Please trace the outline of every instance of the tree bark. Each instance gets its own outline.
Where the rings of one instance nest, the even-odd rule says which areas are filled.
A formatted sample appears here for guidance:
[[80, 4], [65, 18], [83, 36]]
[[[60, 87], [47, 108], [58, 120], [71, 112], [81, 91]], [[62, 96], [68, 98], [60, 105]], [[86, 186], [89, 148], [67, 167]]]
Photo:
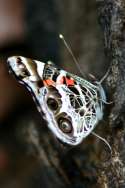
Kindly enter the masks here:
[[110, 142], [112, 149], [112, 154], [110, 158], [104, 157], [100, 164], [101, 168], [99, 171], [99, 183], [101, 188], [105, 187], [116, 188], [125, 187], [125, 130], [125, 0], [103, 0], [98, 2], [97, 0], [100, 25], [101, 25], [104, 38], [104, 45], [107, 59], [109, 63], [110, 69], [110, 73], [106, 80], [107, 89], [110, 99], [113, 103], [111, 106], [107, 121], [108, 125], [109, 133], [107, 136]]

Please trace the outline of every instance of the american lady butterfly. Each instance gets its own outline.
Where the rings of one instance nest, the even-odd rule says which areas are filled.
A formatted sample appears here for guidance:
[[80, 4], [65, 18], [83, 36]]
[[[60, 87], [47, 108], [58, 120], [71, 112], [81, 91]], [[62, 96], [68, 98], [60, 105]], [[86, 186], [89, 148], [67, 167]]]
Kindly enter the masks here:
[[45, 63], [20, 56], [15, 56], [8, 58], [8, 61], [7, 61], [11, 71], [12, 71], [19, 82], [23, 84], [29, 90], [33, 97], [36, 103], [38, 110], [42, 115], [47, 122], [48, 126], [55, 136], [61, 141], [70, 145], [78, 145], [86, 137], [91, 133], [99, 121], [103, 116], [103, 111], [104, 101], [106, 101], [105, 93], [100, 83], [96, 81], [92, 83], [82, 78], [67, 72], [58, 68], [51, 62]]

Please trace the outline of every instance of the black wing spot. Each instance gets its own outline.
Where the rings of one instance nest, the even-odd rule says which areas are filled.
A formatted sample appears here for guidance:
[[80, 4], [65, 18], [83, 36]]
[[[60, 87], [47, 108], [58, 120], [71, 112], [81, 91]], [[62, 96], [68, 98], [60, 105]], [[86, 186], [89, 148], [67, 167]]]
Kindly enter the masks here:
[[68, 86], [68, 87], [74, 94], [79, 95], [80, 95], [78, 90], [76, 90], [78, 89], [73, 86]]
[[40, 79], [37, 83], [38, 87], [40, 88], [44, 87], [43, 81], [41, 80]]
[[79, 113], [81, 115], [79, 116], [84, 116], [85, 112], [84, 109], [81, 109]]
[[86, 94], [88, 91], [86, 88], [81, 85], [80, 86], [81, 90], [83, 94]]
[[[81, 102], [83, 102], [78, 100], [80, 99], [77, 99], [74, 95], [70, 94], [72, 95], [69, 95], [71, 106], [76, 110], [81, 107]], [[79, 104], [79, 102], [80, 102], [80, 103]]]
[[66, 78], [69, 79], [71, 79], [71, 77], [67, 74], [66, 73]]
[[67, 78], [63, 77], [63, 84], [67, 85], [66, 84], [66, 79]]
[[87, 104], [90, 100], [89, 97], [85, 95], [85, 100]]
[[59, 72], [55, 72], [52, 78], [53, 81], [56, 82], [58, 75], [59, 77]]
[[92, 111], [94, 115], [96, 112], [94, 106], [92, 106]]
[[77, 98], [77, 102], [78, 101], [80, 106], [83, 106], [82, 100], [79, 98]]

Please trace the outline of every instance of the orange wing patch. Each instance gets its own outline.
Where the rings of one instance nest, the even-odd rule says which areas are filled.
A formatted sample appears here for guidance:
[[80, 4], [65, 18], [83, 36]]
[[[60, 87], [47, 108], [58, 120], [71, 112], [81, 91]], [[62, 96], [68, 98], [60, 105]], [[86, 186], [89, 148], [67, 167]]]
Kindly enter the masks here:
[[52, 81], [54, 80], [49, 79], [43, 80], [44, 87], [45, 86], [52, 86], [64, 84], [68, 86], [74, 86], [75, 85], [75, 81], [71, 78], [68, 78], [63, 76], [56, 82]]
[[64, 84], [68, 86], [71, 85], [69, 86], [74, 86], [75, 84], [74, 80], [72, 78], [68, 78], [64, 76], [62, 76], [57, 82], [57, 84]]
[[66, 80], [66, 85], [68, 86], [71, 85], [69, 86], [74, 86], [75, 84], [73, 79], [71, 78], [65, 78]]
[[53, 80], [49, 79], [45, 80], [43, 80], [43, 84], [46, 86], [55, 86], [55, 82]]

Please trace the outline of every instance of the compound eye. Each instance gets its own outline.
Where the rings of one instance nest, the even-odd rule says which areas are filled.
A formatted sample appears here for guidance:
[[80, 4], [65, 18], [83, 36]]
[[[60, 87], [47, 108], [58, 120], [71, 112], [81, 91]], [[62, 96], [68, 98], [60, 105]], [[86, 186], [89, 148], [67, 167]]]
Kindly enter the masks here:
[[50, 96], [47, 100], [47, 104], [49, 108], [53, 111], [56, 111], [58, 109], [59, 105], [57, 100], [51, 97]]
[[73, 129], [72, 124], [70, 120], [62, 117], [61, 116], [58, 120], [58, 125], [62, 132], [67, 134], [71, 133]]

